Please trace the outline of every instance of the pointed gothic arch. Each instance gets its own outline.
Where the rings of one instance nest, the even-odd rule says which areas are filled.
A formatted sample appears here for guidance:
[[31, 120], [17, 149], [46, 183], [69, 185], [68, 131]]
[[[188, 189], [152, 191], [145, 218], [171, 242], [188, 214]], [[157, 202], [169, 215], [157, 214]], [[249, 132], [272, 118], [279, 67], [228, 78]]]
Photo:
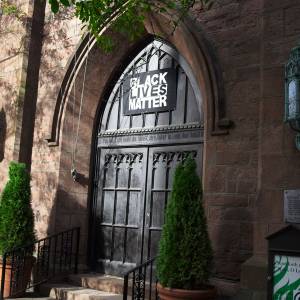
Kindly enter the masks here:
[[[197, 159], [199, 176], [202, 172], [203, 134], [204, 129], [202, 95], [189, 66], [183, 57], [172, 47], [160, 40], [154, 39], [143, 48], [132, 60], [119, 77], [114, 80], [115, 84], [107, 97], [103, 99], [97, 132], [95, 136], [95, 154], [93, 162], [94, 170], [92, 185], [91, 220], [90, 232], [91, 236], [92, 265], [100, 272], [116, 275], [121, 275], [141, 262], [156, 256], [158, 244], [164, 220], [164, 212], [172, 187], [173, 174], [178, 163], [184, 160], [190, 155]], [[174, 101], [174, 106], [170, 108], [161, 105], [158, 91], [161, 87], [164, 94], [169, 102]], [[140, 101], [139, 109], [134, 108], [132, 113], [128, 113], [127, 106], [133, 106]], [[162, 83], [158, 83], [158, 78], [169, 75], [174, 74]], [[139, 81], [137, 89], [126, 83], [133, 81]], [[150, 82], [156, 76], [157, 81], [151, 84]], [[143, 80], [147, 81], [148, 77], [148, 83], [143, 85]], [[134, 104], [127, 101], [130, 97]]]
[[[65, 191], [70, 191], [73, 198], [70, 202], [76, 202], [75, 198], [87, 194], [88, 201], [83, 206], [84, 215], [87, 220], [89, 207], [93, 208], [93, 196], [94, 161], [96, 154], [96, 148], [91, 146], [96, 139], [98, 132], [98, 126], [103, 112], [104, 102], [108, 100], [110, 94], [118, 79], [133, 58], [152, 41], [154, 37], [153, 32], [159, 32], [159, 28], [151, 29], [147, 26], [147, 33], [138, 41], [130, 43], [122, 36], [114, 36], [117, 42], [116, 51], [105, 55], [96, 47], [94, 39], [87, 36], [79, 46], [75, 56], [71, 59], [58, 96], [53, 114], [52, 121], [47, 139], [49, 146], [60, 146], [60, 159], [57, 203], [65, 201], [62, 195], [66, 195]], [[186, 74], [191, 74], [191, 84], [202, 100], [197, 102], [199, 108], [201, 103], [202, 117], [200, 124], [204, 125], [203, 135], [212, 134], [228, 134], [229, 121], [225, 118], [224, 101], [222, 87], [222, 81], [218, 79], [221, 73], [216, 70], [217, 63], [212, 64], [213, 58], [205, 45], [204, 41], [199, 38], [194, 26], [183, 23], [173, 35], [164, 41], [165, 46], [175, 53], [180, 54], [178, 58]], [[71, 165], [69, 164], [70, 150], [72, 139], [70, 132], [70, 124], [72, 105], [72, 92], [75, 80], [83, 80], [86, 68], [86, 81], [84, 95], [84, 103], [85, 115], [79, 134], [78, 164], [79, 178], [77, 185], [73, 183], [70, 174]], [[56, 207], [55, 218], [58, 224], [64, 217], [63, 213]], [[88, 231], [87, 226], [83, 223], [83, 234], [87, 239]], [[76, 84], [77, 95], [81, 95], [82, 89]], [[77, 195], [69, 189], [69, 186], [75, 187]], [[85, 68], [86, 56], [89, 57]], [[150, 27], [153, 28], [155, 22], [153, 21]]]
[[[212, 47], [194, 23], [193, 21], [186, 19], [171, 36], [165, 29], [169, 27], [168, 19], [162, 15], [150, 16], [145, 24], [146, 32], [142, 38], [134, 43], [129, 43], [126, 39], [115, 34], [110, 34], [114, 39], [126, 44], [127, 56], [130, 57], [137, 47], [146, 43], [153, 35], [157, 35], [166, 37], [166, 41], [170, 42], [186, 60], [195, 76], [195, 79], [203, 92], [205, 110], [205, 118], [207, 121], [207, 131], [213, 135], [221, 135], [228, 134], [232, 123], [226, 116], [226, 109], [222, 75], [217, 58]], [[96, 44], [95, 38], [87, 34], [77, 48], [73, 56], [69, 62], [56, 101], [46, 139], [49, 146], [58, 146], [59, 144], [65, 107], [69, 97], [70, 91], [78, 75], [82, 70], [83, 64], [89, 53], [95, 50]], [[111, 75], [119, 71], [117, 66], [113, 66], [108, 73]], [[104, 61], [107, 55], [101, 52], [99, 61]], [[116, 55], [120, 54], [119, 61], [119, 65], [123, 59], [121, 51]], [[105, 89], [103, 85], [103, 94]]]

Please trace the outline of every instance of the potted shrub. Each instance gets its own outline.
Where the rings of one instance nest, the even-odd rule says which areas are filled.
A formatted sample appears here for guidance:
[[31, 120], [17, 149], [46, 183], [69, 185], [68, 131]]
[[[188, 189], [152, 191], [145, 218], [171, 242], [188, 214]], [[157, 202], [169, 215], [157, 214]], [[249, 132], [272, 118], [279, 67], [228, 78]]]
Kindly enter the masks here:
[[212, 264], [213, 254], [210, 241], [208, 234], [204, 209], [202, 205], [202, 192], [201, 183], [196, 171], [196, 162], [189, 156], [185, 162], [176, 167], [172, 192], [166, 210], [165, 221], [159, 246], [159, 254], [157, 263], [158, 291], [160, 299], [164, 300], [169, 299], [215, 299], [216, 295], [215, 289], [208, 284]]
[[[11, 162], [9, 168], [9, 179], [1, 195], [0, 208], [0, 254], [2, 258], [5, 253], [9, 253], [6, 259], [6, 265], [4, 293], [4, 297], [13, 296], [19, 296], [25, 292], [28, 281], [29, 283], [32, 266], [34, 261], [32, 255], [33, 247], [29, 245], [35, 241], [34, 224], [34, 217], [31, 205], [30, 176], [26, 169], [26, 165], [22, 163]], [[12, 256], [11, 251], [24, 246], [29, 246], [20, 251], [16, 250]], [[2, 262], [1, 260], [0, 280], [2, 276]], [[11, 285], [10, 280], [14, 281]], [[12, 291], [10, 288], [12, 285]]]

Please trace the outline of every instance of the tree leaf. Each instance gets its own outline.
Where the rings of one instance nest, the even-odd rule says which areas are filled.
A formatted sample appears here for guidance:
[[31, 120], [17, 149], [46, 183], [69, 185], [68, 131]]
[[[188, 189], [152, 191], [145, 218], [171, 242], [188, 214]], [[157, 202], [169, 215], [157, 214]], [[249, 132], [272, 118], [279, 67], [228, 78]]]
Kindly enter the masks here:
[[64, 6], [69, 7], [70, 5], [69, 1], [67, 0], [60, 0], [60, 1]]
[[[169, 15], [171, 19], [170, 22], [173, 26], [174, 31], [179, 24], [187, 15], [196, 2], [201, 3], [205, 9], [209, 9], [215, 0], [158, 0], [156, 1], [142, 0], [60, 0], [48, 0], [51, 6], [51, 10], [56, 14], [59, 10], [59, 6], [71, 6], [73, 3], [75, 7], [75, 16], [79, 18], [83, 24], [87, 24], [87, 30], [94, 35], [98, 42], [105, 51], [112, 48], [111, 42], [112, 42], [108, 36], [102, 39], [98, 37], [102, 29], [110, 27], [114, 31], [125, 35], [131, 40], [137, 38], [143, 34], [144, 30], [144, 19], [149, 12], [158, 13], [163, 13]], [[173, 9], [178, 12], [174, 14]]]
[[50, 6], [51, 4], [51, 9], [53, 13], [57, 13], [59, 9], [59, 4], [57, 0], [49, 0]]

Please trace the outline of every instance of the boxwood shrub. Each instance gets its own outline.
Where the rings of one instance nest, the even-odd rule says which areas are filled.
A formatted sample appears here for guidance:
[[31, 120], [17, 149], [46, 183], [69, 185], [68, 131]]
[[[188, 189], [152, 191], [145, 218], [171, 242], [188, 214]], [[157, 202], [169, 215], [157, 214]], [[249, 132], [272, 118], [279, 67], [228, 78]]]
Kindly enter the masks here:
[[30, 176], [26, 169], [26, 165], [22, 163], [11, 162], [9, 166], [9, 179], [1, 195], [0, 210], [0, 255], [3, 255], [7, 251], [9, 251], [14, 248], [23, 246], [35, 241], [34, 224], [34, 217], [31, 205]]
[[160, 284], [165, 287], [184, 289], [196, 289], [203, 288], [207, 283], [211, 272], [213, 255], [210, 241], [207, 229], [206, 219], [202, 202], [202, 192], [201, 183], [196, 171], [196, 162], [190, 156], [186, 162], [177, 166], [174, 177], [172, 191], [167, 205], [164, 224], [159, 246], [159, 255], [157, 263], [157, 274]]

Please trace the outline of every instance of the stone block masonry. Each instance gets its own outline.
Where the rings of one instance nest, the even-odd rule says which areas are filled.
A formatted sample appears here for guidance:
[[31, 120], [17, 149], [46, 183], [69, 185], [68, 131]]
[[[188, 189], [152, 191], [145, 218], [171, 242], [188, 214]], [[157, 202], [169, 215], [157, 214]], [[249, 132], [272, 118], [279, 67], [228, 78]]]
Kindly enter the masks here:
[[[205, 131], [203, 162], [203, 188], [208, 224], [215, 255], [214, 276], [231, 282], [258, 295], [265, 290], [265, 280], [267, 246], [265, 237], [283, 226], [283, 190], [300, 188], [300, 153], [294, 148], [294, 134], [283, 121], [284, 107], [284, 64], [288, 58], [290, 50], [299, 43], [300, 19], [296, 17], [300, 8], [299, 0], [274, 1], [270, 0], [220, 0], [215, 3], [211, 10], [203, 13], [196, 5], [191, 15], [194, 35], [208, 46], [212, 59], [211, 68], [220, 70], [224, 95], [226, 117], [235, 123], [227, 135], [211, 135], [214, 103], [206, 90], [202, 89]], [[2, 134], [3, 158], [0, 163], [0, 183], [3, 188], [6, 178], [8, 162], [15, 159], [31, 163], [32, 185], [32, 201], [35, 212], [37, 234], [41, 237], [47, 234], [80, 225], [82, 229], [81, 261], [86, 263], [87, 257], [93, 164], [92, 157], [97, 116], [100, 105], [110, 87], [114, 85], [113, 78], [123, 70], [124, 59], [146, 40], [146, 36], [137, 43], [128, 41], [122, 36], [114, 35], [117, 45], [115, 52], [105, 55], [96, 47], [91, 47], [86, 68], [86, 81], [83, 87], [85, 63], [79, 67], [59, 113], [61, 124], [57, 129], [59, 139], [54, 147], [49, 147], [47, 140], [56, 113], [58, 96], [72, 57], [78, 45], [82, 43], [79, 23], [68, 10], [53, 16], [47, 4], [41, 20], [29, 28], [25, 28], [15, 21], [8, 21], [5, 16], [0, 16], [0, 74], [1, 124], [5, 124], [5, 135]], [[175, 37], [168, 38], [190, 64], [199, 87], [209, 84], [192, 63], [195, 56], [200, 65], [204, 65], [200, 54], [203, 49], [195, 48], [194, 37], [185, 35], [188, 25], [176, 29]], [[34, 36], [39, 25], [43, 27], [41, 51], [31, 52], [29, 46], [22, 53], [10, 53], [13, 48], [27, 36], [29, 45], [34, 45]], [[70, 175], [79, 110], [80, 96], [83, 91], [83, 103], [75, 163], [80, 176], [78, 182], [74, 182]], [[33, 16], [32, 1], [16, 1]], [[17, 29], [18, 34], [3, 33], [4, 23]], [[15, 115], [15, 101], [18, 105], [19, 118]], [[23, 78], [31, 79], [29, 86]]]

